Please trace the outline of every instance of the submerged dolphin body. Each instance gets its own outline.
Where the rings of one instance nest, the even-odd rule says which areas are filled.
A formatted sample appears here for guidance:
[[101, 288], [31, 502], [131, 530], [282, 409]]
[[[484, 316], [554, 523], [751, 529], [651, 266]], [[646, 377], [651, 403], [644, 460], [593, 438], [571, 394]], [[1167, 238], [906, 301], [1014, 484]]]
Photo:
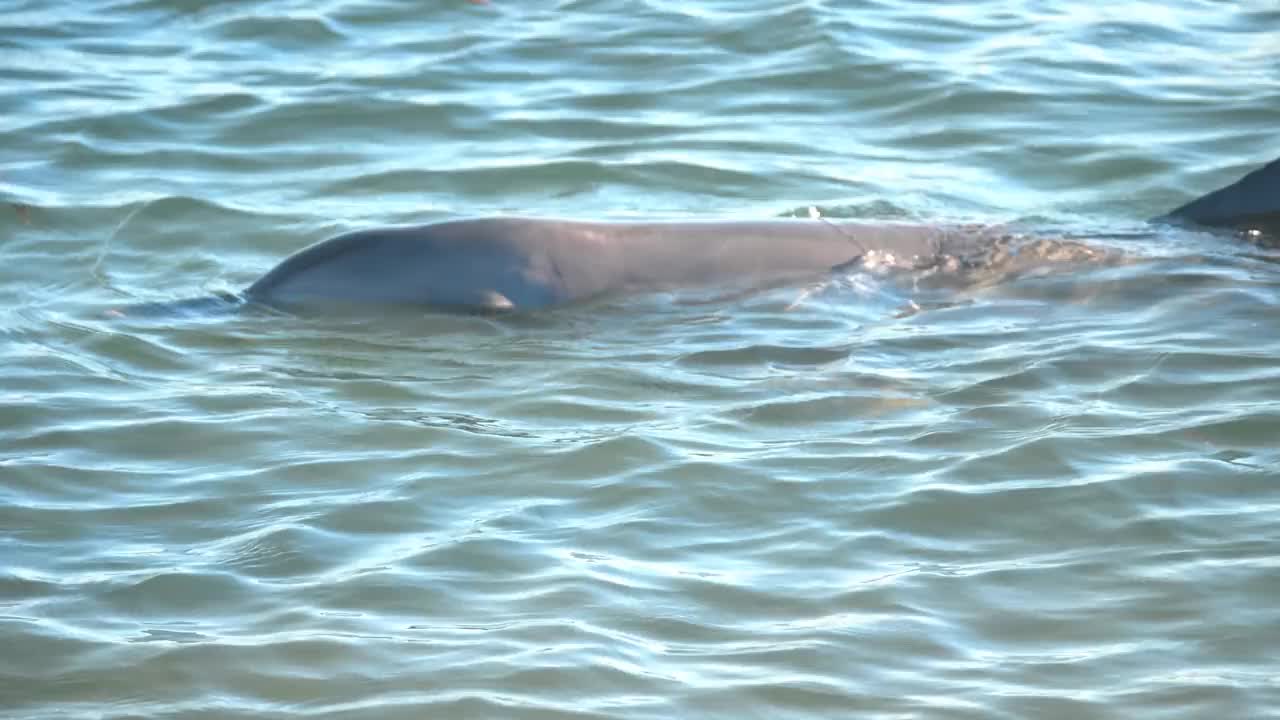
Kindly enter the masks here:
[[[527, 310], [552, 306], [610, 293], [734, 282], [772, 284], [808, 278], [874, 257], [907, 266], [979, 251], [1001, 236], [988, 229], [815, 220], [785, 220], [746, 222], [588, 222], [523, 218], [485, 218], [351, 232], [318, 243], [291, 255], [244, 291], [242, 300], [281, 308], [392, 305], [461, 310]], [[1280, 232], [1280, 163], [1279, 159], [1232, 183], [1152, 221]], [[200, 308], [200, 299], [186, 303]]]

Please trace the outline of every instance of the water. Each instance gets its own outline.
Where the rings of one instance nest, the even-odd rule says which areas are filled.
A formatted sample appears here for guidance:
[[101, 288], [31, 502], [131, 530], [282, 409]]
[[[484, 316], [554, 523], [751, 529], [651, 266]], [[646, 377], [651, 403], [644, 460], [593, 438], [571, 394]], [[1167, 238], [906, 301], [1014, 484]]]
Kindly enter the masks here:
[[[1145, 219], [1280, 155], [1279, 14], [1271, 2], [910, 2], [513, 2], [11, 2], [0, 7], [0, 646], [0, 716], [16, 718], [249, 717], [398, 718], [1257, 718], [1278, 716], [1280, 624], [1280, 267], [1274, 250], [1213, 235], [1167, 231], [1143, 237]], [[104, 317], [105, 307], [240, 289], [294, 248], [353, 227], [509, 212], [548, 216], [750, 218], [805, 214], [812, 206], [833, 217], [999, 221], [1108, 234], [1129, 261], [954, 287], [916, 288], [909, 279], [856, 273], [795, 303], [804, 289], [617, 298], [528, 317], [291, 318], [267, 313], [158, 319]]]

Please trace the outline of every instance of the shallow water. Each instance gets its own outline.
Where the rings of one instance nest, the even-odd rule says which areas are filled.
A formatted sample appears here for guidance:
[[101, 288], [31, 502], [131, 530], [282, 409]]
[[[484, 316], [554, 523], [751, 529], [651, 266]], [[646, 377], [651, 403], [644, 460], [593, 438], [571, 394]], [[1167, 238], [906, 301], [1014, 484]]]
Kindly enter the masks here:
[[[1089, 10], [1076, 3], [768, 2], [210, 2], [7, 3], [0, 11], [0, 520], [0, 716], [17, 718], [260, 717], [1261, 718], [1280, 708], [1280, 255], [1227, 236], [1145, 228], [1142, 221], [1280, 155], [1280, 14], [1270, 2], [1120, 2]], [[809, 212], [835, 217], [999, 221], [1090, 234], [1131, 260], [942, 288], [867, 270], [821, 288], [617, 297], [527, 317], [315, 318], [260, 312], [160, 318], [107, 318], [106, 307], [238, 290], [290, 251], [344, 229], [497, 213], [590, 217], [768, 218]]]

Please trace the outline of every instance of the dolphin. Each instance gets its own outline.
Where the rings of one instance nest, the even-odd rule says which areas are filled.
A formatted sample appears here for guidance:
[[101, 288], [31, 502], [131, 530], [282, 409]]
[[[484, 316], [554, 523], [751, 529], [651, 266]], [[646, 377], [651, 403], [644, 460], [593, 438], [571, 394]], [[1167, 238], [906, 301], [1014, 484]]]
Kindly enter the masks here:
[[[523, 311], [550, 307], [613, 293], [735, 283], [757, 286], [802, 280], [874, 260], [910, 267], [977, 252], [1003, 236], [998, 228], [826, 220], [598, 222], [522, 217], [493, 217], [354, 231], [324, 240], [287, 257], [237, 296], [183, 301], [187, 307], [204, 307], [211, 303], [252, 303], [289, 310], [336, 306], [401, 306], [463, 311]], [[1280, 160], [1276, 160], [1232, 183], [1177, 208], [1149, 222], [1251, 230], [1280, 236]]]
[[289, 257], [244, 290], [246, 300], [276, 307], [301, 308], [332, 303], [425, 306], [444, 309], [511, 311], [538, 309], [609, 294], [729, 284], [757, 287], [810, 279], [879, 253], [887, 259], [935, 257], [945, 251], [980, 245], [985, 231], [937, 226], [796, 220], [704, 222], [592, 222], [541, 218], [497, 217], [449, 221], [420, 226], [371, 229], [349, 233], [318, 243]]
[[1196, 225], [1259, 232], [1280, 239], [1280, 158], [1249, 173], [1233, 183], [1195, 199], [1151, 221], [1155, 223]]

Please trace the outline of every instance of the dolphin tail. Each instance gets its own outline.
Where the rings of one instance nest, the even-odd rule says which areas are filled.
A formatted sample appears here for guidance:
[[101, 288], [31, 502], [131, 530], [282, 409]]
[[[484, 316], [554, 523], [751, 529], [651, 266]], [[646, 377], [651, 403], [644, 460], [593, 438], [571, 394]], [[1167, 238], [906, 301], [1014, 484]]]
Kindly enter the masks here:
[[224, 293], [209, 296], [169, 301], [148, 302], [122, 306], [106, 310], [105, 315], [112, 317], [163, 318], [228, 315], [239, 311], [245, 304], [245, 299], [233, 294]]
[[1153, 222], [1176, 223], [1190, 223], [1210, 227], [1222, 227], [1243, 230], [1260, 230], [1280, 238], [1280, 158], [1262, 167], [1251, 172], [1232, 184], [1209, 193], [1175, 209], [1165, 215], [1155, 218]]

